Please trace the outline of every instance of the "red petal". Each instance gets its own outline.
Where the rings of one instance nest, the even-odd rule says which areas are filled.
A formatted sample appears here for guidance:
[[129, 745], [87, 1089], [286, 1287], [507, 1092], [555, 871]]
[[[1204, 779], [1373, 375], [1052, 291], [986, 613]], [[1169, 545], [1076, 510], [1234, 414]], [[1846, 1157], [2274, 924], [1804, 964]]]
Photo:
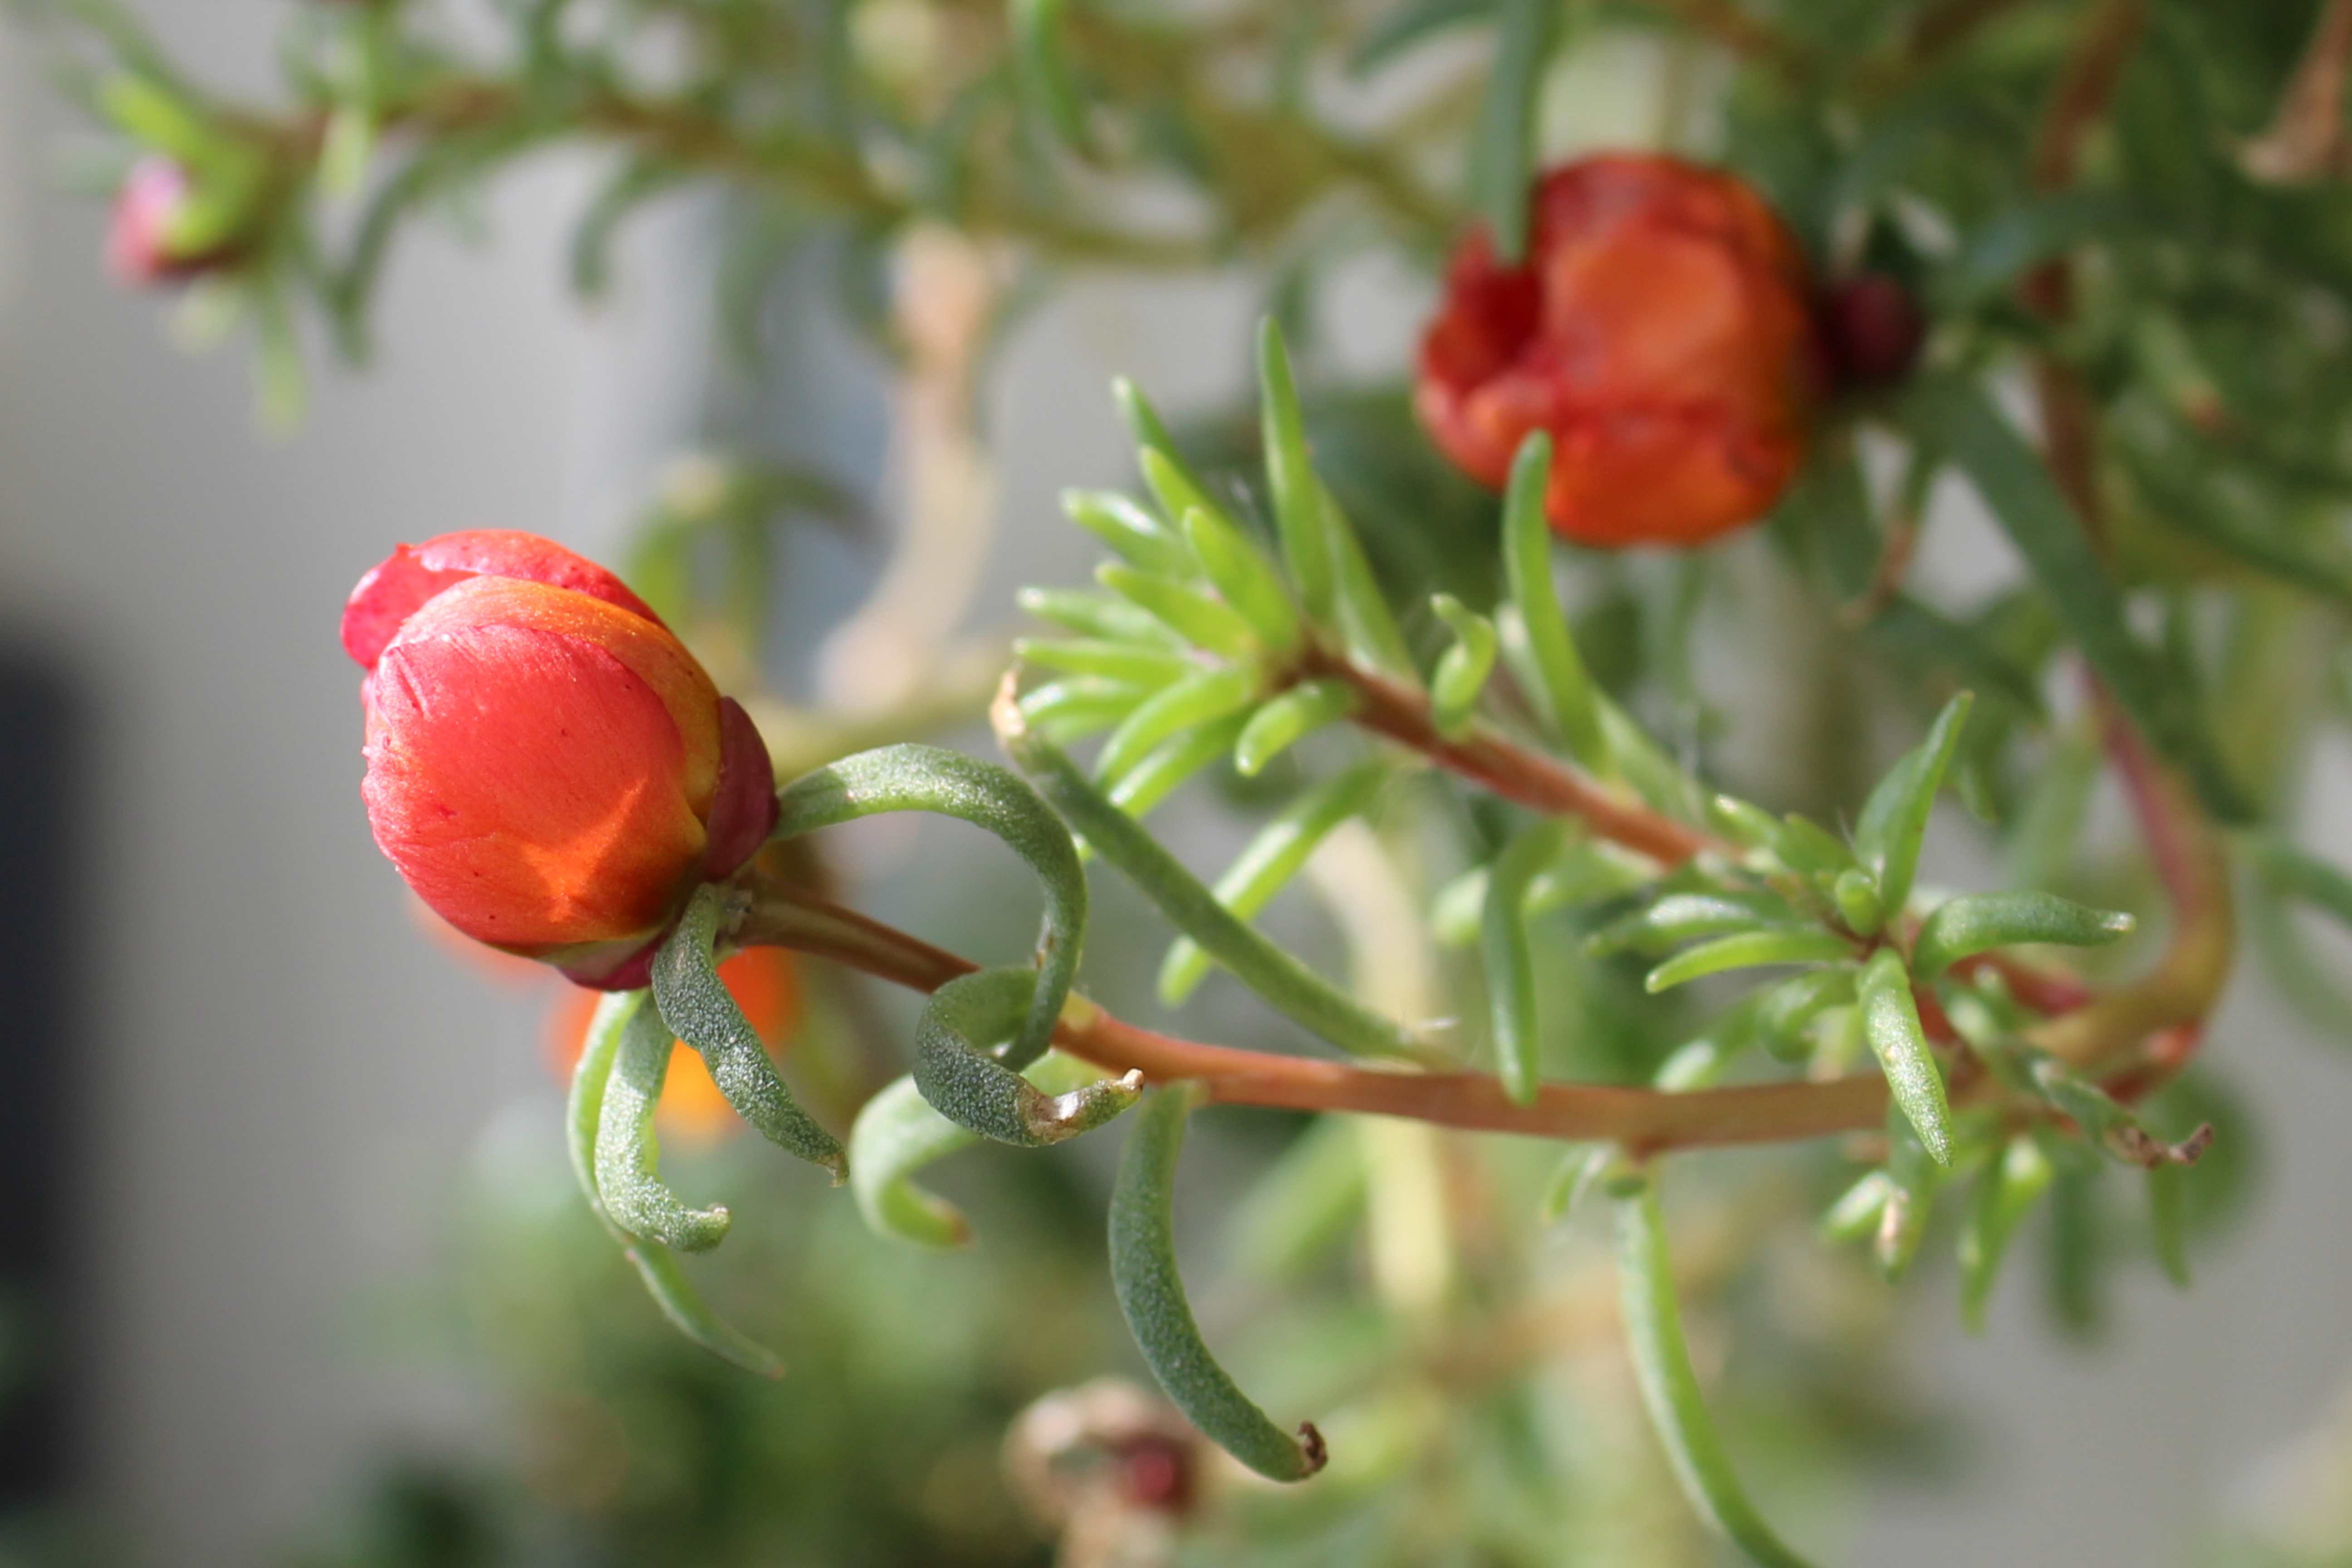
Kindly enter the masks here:
[[706, 836], [682, 789], [687, 748], [660, 694], [603, 647], [560, 633], [509, 625], [467, 626], [396, 644], [383, 653], [375, 676], [363, 794], [378, 843], [422, 900], [463, 933], [523, 953], [656, 932], [701, 865]]
[[477, 575], [512, 578], [571, 590], [607, 603], [659, 626], [659, 617], [615, 575], [599, 564], [540, 536], [520, 531], [483, 530], [446, 533], [415, 546], [404, 544], [362, 579], [346, 604], [341, 630], [342, 647], [354, 660], [371, 670], [407, 617], [444, 590]]

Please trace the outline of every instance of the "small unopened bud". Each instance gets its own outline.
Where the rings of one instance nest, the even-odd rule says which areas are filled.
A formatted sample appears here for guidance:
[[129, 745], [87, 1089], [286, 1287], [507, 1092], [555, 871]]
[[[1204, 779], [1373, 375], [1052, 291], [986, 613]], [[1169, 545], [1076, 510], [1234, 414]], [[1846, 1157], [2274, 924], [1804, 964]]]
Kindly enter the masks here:
[[232, 247], [219, 245], [190, 246], [183, 231], [195, 194], [188, 173], [174, 158], [154, 154], [135, 163], [115, 198], [104, 251], [109, 269], [121, 283], [140, 288], [184, 279], [224, 267], [232, 259]]
[[1916, 298], [1903, 283], [1885, 273], [1864, 273], [1833, 287], [1822, 305], [1822, 331], [1825, 353], [1840, 383], [1864, 389], [1890, 385], [1907, 375], [1916, 360], [1926, 334], [1927, 321]]

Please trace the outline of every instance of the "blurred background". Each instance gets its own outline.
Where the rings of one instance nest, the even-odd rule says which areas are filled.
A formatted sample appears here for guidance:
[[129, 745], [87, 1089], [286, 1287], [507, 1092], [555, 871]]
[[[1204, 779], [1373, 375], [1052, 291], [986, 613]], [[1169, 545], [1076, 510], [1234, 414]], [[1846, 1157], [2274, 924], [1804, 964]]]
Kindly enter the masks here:
[[[363, 374], [324, 372], [299, 430], [257, 431], [245, 364], [175, 350], [161, 307], [110, 286], [97, 262], [104, 213], [52, 182], [53, 150], [87, 129], [46, 87], [26, 38], [0, 26], [0, 914], [14, 980], [0, 1118], [11, 1248], [41, 1282], [5, 1318], [8, 1375], [46, 1391], [10, 1435], [7, 1555], [178, 1568], [291, 1562], [1046, 1562], [1046, 1532], [1006, 1495], [995, 1435], [1035, 1394], [1108, 1371], [1135, 1374], [1086, 1238], [1108, 1181], [1097, 1150], [1055, 1156], [1050, 1175], [966, 1177], [986, 1244], [969, 1255], [899, 1257], [795, 1169], [725, 1144], [690, 1168], [777, 1234], [744, 1246], [722, 1292], [771, 1329], [794, 1368], [782, 1470], [807, 1478], [806, 1520], [882, 1476], [916, 1477], [890, 1507], [968, 1531], [726, 1538], [723, 1499], [675, 1481], [682, 1512], [616, 1508], [596, 1411], [660, 1397], [670, 1415], [628, 1431], [686, 1469], [725, 1460], [711, 1434], [769, 1408], [690, 1360], [606, 1258], [561, 1168], [546, 984], [472, 965], [427, 931], [372, 846], [360, 810], [357, 679], [333, 643], [341, 597], [391, 543], [466, 527], [523, 527], [609, 554], [703, 444], [749, 430], [867, 500], [885, 538], [904, 500], [888, 487], [889, 368], [784, 278], [771, 307], [790, 373], [749, 388], [713, 345], [710, 279], [730, 213], [709, 195], [664, 201], [625, 233], [610, 296], [591, 309], [561, 287], [567, 235], [597, 165], [564, 152], [499, 183], [478, 246], [427, 230], [406, 239], [377, 307], [378, 363]], [[2191, 1563], [2256, 1520], [2284, 1530], [2317, 1498], [2352, 1496], [2345, 1390], [2352, 1368], [2349, 1058], [2282, 1010], [2251, 966], [2232, 989], [2210, 1047], [2263, 1140], [2254, 1195], [2181, 1294], [2145, 1269], [2122, 1276], [2096, 1344], [2068, 1342], [2026, 1288], [2004, 1290], [1984, 1339], [1960, 1335], [1948, 1288], [1915, 1279], [1893, 1336], [1905, 1394], [1938, 1413], [1903, 1459], [1849, 1475], [1819, 1510], [1854, 1563]], [[1078, 581], [1092, 559], [1053, 501], [1063, 485], [1129, 482], [1108, 379], [1131, 374], [1175, 414], [1225, 408], [1244, 394], [1259, 282], [1239, 273], [1176, 282], [1093, 277], [1018, 319], [979, 389], [997, 481], [986, 566], [939, 602], [961, 635], [1006, 633], [1017, 584]], [[984, 850], [929, 828], [848, 847], [872, 905], [944, 942], [1004, 946], [995, 899], [1029, 896]], [[824, 635], [872, 584], [887, 552], [819, 528], [789, 556], [777, 662], [810, 679]], [[197, 75], [261, 95], [283, 0], [158, 0], [147, 11]], [[1396, 370], [1427, 307], [1427, 285], [1369, 268], [1326, 300], [1332, 378]], [[2009, 571], [1991, 531], [1963, 516], [1934, 535], [1927, 574]], [[2352, 842], [2341, 749], [2325, 759], [2308, 842]], [[1239, 838], [1213, 804], [1188, 807], [1171, 836], [1210, 866]], [[1265, 1029], [1238, 995], [1186, 1015], [1192, 1031]], [[1001, 1365], [995, 1335], [1044, 1320], [1043, 1347]], [[1707, 674], [1727, 703], [1754, 678], [1729, 658]], [[1014, 1279], [1002, 1226], [1039, 1230]], [[1099, 985], [1147, 993], [1149, 956]], [[1109, 891], [1113, 926], [1142, 917]]]

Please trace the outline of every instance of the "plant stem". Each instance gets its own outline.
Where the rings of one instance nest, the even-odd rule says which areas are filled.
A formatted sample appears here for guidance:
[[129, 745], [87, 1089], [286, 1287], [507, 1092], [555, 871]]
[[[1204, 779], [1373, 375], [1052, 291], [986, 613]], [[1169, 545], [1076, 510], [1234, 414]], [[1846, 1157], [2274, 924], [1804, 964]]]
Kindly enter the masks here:
[[1314, 649], [1302, 661], [1298, 679], [1328, 678], [1345, 682], [1358, 693], [1360, 702], [1352, 718], [1364, 727], [1415, 752], [1499, 796], [1544, 814], [1576, 817], [1600, 837], [1649, 856], [1665, 867], [1676, 866], [1708, 849], [1729, 850], [1720, 840], [1605, 787], [1572, 766], [1514, 743], [1482, 722], [1451, 741], [1439, 733], [1424, 697], [1323, 649]]
[[[1546, 1084], [1530, 1105], [1516, 1104], [1495, 1077], [1478, 1073], [1390, 1071], [1190, 1041], [1129, 1024], [1074, 994], [1054, 1039], [1059, 1047], [1114, 1072], [1139, 1071], [1152, 1082], [1198, 1081], [1213, 1102], [1392, 1116], [1458, 1128], [1566, 1140], [1613, 1141], [1644, 1155], [1683, 1147], [1773, 1142], [1825, 1136], [1878, 1126], [1885, 1115], [1886, 1090], [1877, 1075], [1685, 1092], [1597, 1085]], [[790, 947], [927, 994], [977, 967], [972, 962], [860, 913], [793, 888], [753, 879], [746, 887], [751, 900], [731, 936], [738, 944]]]

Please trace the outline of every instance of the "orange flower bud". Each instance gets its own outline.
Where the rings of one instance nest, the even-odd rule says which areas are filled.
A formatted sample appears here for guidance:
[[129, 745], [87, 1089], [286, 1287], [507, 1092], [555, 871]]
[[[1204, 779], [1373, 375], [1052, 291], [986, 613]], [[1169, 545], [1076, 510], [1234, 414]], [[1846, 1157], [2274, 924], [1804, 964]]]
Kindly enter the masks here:
[[461, 932], [506, 952], [554, 963], [581, 983], [612, 989], [642, 984], [651, 952], [698, 884], [730, 874], [764, 841], [777, 811], [766, 749], [740, 707], [719, 696], [699, 664], [650, 609], [606, 570], [529, 533], [488, 531], [452, 534], [397, 551], [360, 582], [343, 613], [342, 644], [364, 669], [367, 774], [362, 791], [377, 843], [425, 903]]
[[[719, 963], [718, 974], [772, 1056], [779, 1056], [791, 1042], [801, 1022], [801, 998], [794, 956], [785, 950], [763, 947], [742, 950]], [[696, 1050], [677, 1041], [657, 1112], [659, 1130], [665, 1134], [706, 1143], [741, 1126]], [[581, 1054], [597, 1003], [593, 993], [568, 988], [551, 1011], [548, 1022], [548, 1061], [559, 1077], [567, 1080]]]
[[1776, 501], [1801, 466], [1820, 382], [1805, 259], [1794, 237], [1751, 189], [1730, 176], [1666, 156], [1614, 154], [1586, 158], [1552, 171], [1535, 186], [1527, 263], [1502, 266], [1484, 232], [1470, 235], [1454, 256], [1441, 308], [1422, 342], [1415, 406], [1440, 449], [1474, 478], [1499, 489], [1521, 440], [1534, 429], [1549, 431], [1555, 446], [1546, 512], [1556, 532], [1583, 543], [1694, 545], [1757, 518]]

